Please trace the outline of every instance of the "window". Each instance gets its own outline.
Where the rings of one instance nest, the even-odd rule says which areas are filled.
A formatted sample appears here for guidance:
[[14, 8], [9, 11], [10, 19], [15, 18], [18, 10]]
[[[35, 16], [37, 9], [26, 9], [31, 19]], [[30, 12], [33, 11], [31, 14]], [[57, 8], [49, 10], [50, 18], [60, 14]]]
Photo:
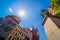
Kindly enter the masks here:
[[15, 37], [17, 34], [16, 32]]
[[25, 37], [25, 40], [29, 40], [29, 38], [27, 37]]
[[14, 37], [11, 39], [14, 40], [16, 38]]
[[20, 34], [22, 33], [21, 31]]
[[17, 31], [17, 30], [18, 29], [14, 30]]
[[4, 27], [10, 31], [11, 31], [12, 28], [7, 24], [4, 24]]
[[21, 38], [19, 39], [21, 40]]
[[9, 40], [13, 37], [11, 35], [9, 38]]
[[19, 37], [16, 39], [19, 40]]
[[16, 31], [19, 32], [19, 30]]
[[11, 20], [10, 19], [7, 23], [11, 26], [13, 26], [17, 24], [15, 23]]
[[23, 38], [23, 33], [22, 36]]

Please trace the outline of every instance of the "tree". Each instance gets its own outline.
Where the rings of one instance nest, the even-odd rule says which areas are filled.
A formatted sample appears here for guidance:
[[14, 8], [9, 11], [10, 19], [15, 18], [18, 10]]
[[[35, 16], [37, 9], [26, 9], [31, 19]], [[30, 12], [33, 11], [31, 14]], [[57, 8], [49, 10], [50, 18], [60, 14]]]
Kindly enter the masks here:
[[57, 8], [58, 8], [60, 4], [60, 0], [51, 0], [51, 5], [50, 5], [52, 9], [57, 10]]
[[56, 16], [60, 17], [60, 7], [58, 7], [58, 10], [56, 12], [55, 16]]

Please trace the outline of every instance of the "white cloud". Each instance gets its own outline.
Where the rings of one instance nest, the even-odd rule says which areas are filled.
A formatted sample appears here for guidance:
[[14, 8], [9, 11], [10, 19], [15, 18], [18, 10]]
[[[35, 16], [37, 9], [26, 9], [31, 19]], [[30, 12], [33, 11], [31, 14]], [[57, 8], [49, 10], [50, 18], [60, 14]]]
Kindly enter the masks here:
[[8, 11], [13, 12], [13, 9], [11, 8], [8, 9], [10, 10]]

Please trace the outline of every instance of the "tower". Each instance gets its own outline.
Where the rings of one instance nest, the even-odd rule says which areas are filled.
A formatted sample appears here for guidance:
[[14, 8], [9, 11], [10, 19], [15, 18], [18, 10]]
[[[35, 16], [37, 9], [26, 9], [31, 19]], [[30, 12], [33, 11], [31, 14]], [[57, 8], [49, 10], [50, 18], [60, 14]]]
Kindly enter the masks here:
[[[43, 22], [42, 25], [44, 26], [44, 30], [45, 30], [46, 34], [48, 40], [60, 40], [60, 18], [57, 17], [52, 15], [51, 13], [47, 11], [45, 13], [44, 12], [42, 12], [43, 15], [46, 15], [46, 17], [45, 18], [43, 18]], [[44, 11], [44, 10], [43, 10]]]

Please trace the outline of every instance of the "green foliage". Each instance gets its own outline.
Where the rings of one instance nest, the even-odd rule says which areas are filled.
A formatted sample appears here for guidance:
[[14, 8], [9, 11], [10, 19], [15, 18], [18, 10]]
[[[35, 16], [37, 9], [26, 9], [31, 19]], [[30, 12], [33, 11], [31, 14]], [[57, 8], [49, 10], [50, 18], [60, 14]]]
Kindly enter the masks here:
[[57, 10], [55, 16], [56, 16], [60, 17], [60, 0], [51, 0], [51, 5], [50, 5], [53, 10]]
[[60, 7], [58, 7], [58, 8], [55, 15], [56, 16], [60, 17]]
[[52, 9], [57, 10], [57, 8], [58, 8], [60, 4], [60, 0], [51, 0], [51, 5], [50, 5]]
[[58, 10], [54, 16], [56, 16], [60, 17], [60, 10]]

